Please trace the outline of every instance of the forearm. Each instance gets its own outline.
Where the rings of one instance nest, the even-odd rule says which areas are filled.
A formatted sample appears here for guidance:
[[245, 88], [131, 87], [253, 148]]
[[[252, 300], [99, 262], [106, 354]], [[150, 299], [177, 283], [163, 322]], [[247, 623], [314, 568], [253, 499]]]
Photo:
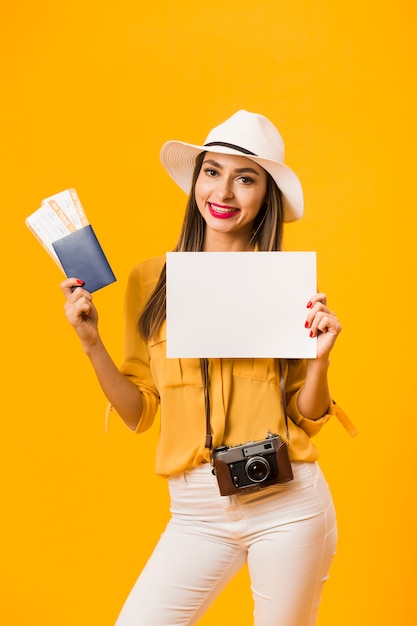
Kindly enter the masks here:
[[127, 426], [133, 430], [136, 429], [142, 410], [143, 402], [141, 393], [133, 383], [121, 373], [110, 356], [100, 338], [94, 346], [84, 347], [84, 350], [90, 360], [100, 385], [105, 395]]
[[298, 397], [298, 408], [302, 415], [309, 419], [318, 419], [326, 413], [330, 404], [331, 400], [328, 383], [328, 376], [329, 360], [327, 359], [309, 359], [307, 362], [306, 379]]

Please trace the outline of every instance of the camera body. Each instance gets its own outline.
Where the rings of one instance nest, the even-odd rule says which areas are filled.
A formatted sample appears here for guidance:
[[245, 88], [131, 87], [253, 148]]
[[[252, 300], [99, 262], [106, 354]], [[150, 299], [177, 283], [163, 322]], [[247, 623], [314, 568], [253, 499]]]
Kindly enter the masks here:
[[293, 476], [286, 443], [277, 434], [269, 433], [265, 440], [250, 442], [232, 447], [226, 446], [219, 446], [213, 450], [213, 460], [214, 472], [217, 478], [221, 495], [229, 495], [246, 492], [255, 491], [271, 485], [292, 480]]

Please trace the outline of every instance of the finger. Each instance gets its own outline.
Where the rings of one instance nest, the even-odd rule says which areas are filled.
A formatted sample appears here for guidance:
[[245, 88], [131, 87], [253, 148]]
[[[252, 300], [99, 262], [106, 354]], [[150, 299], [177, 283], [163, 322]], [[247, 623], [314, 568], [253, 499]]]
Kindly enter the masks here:
[[320, 333], [325, 333], [329, 332], [336, 335], [340, 333], [342, 328], [340, 323], [337, 317], [333, 313], [329, 312], [329, 313], [320, 311], [316, 315], [313, 320], [310, 327], [310, 336], [312, 337], [316, 336]]
[[67, 301], [64, 306], [65, 313], [68, 320], [71, 324], [75, 325], [81, 322], [86, 320], [91, 314], [93, 310], [93, 305], [91, 299], [85, 296], [82, 296], [77, 298], [76, 302], [71, 302]]
[[327, 297], [325, 293], [315, 293], [310, 299], [306, 306], [310, 309], [314, 307], [317, 303], [322, 303], [325, 307], [327, 304]]
[[61, 282], [60, 286], [64, 294], [67, 298], [73, 293], [74, 289], [81, 287], [85, 284], [81, 279], [75, 278], [68, 278]]
[[325, 333], [329, 332], [336, 335], [340, 333], [342, 328], [340, 322], [335, 316], [331, 315], [324, 315], [320, 321], [317, 327], [318, 332]]
[[312, 328], [313, 326], [317, 328], [319, 321], [322, 317], [324, 315], [330, 316], [337, 319], [336, 315], [329, 309], [323, 304], [320, 302], [316, 302], [310, 310], [306, 317], [305, 328]]

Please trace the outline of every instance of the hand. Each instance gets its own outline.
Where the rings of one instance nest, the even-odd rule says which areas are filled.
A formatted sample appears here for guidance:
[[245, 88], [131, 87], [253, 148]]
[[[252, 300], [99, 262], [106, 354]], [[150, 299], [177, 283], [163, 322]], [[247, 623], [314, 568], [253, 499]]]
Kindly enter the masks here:
[[341, 325], [336, 315], [327, 306], [327, 302], [326, 295], [322, 293], [317, 293], [311, 299], [307, 306], [309, 312], [306, 318], [306, 322], [305, 326], [310, 329], [310, 337], [317, 337], [317, 359], [323, 359], [328, 358], [338, 336], [342, 329]]
[[65, 279], [61, 284], [61, 288], [66, 298], [66, 302], [64, 306], [65, 313], [67, 318], [77, 333], [85, 349], [96, 344], [99, 340], [98, 327], [98, 313], [92, 301], [92, 294], [86, 290], [82, 288], [83, 281], [73, 278]]

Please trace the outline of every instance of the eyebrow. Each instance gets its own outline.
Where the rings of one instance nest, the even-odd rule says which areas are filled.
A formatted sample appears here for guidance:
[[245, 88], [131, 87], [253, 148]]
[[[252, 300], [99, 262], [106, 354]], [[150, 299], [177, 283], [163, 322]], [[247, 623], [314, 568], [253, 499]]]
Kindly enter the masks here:
[[[251, 167], [245, 167], [241, 168], [236, 168], [234, 171], [237, 173], [242, 173], [249, 172], [259, 176], [259, 172], [255, 169]], [[224, 169], [222, 165], [216, 161], [211, 159], [208, 159], [203, 162], [203, 165], [208, 164], [210, 164], [220, 169]]]

